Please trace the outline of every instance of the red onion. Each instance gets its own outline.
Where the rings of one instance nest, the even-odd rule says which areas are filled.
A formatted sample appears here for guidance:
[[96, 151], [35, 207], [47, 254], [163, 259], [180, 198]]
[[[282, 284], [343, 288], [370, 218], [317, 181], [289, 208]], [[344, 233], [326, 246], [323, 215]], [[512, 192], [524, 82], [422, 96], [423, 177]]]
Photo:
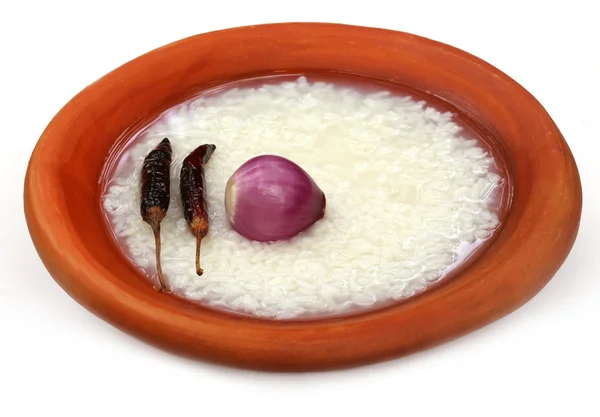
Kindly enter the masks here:
[[292, 161], [276, 155], [262, 155], [249, 160], [237, 169], [228, 181], [226, 189], [225, 203], [228, 220], [234, 229], [243, 236], [249, 239], [264, 242], [288, 239], [302, 232], [324, 217], [326, 202], [325, 195], [308, 173]]

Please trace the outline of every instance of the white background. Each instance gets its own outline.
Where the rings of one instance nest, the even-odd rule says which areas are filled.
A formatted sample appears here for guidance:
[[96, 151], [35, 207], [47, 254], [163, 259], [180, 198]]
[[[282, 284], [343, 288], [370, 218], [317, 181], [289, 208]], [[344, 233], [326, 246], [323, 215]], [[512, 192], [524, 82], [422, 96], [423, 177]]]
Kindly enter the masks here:
[[[371, 416], [410, 415], [536, 415], [600, 416], [598, 397], [600, 365], [600, 256], [598, 236], [600, 231], [600, 154], [598, 122], [600, 118], [600, 31], [592, 1], [563, 1], [560, 6], [524, 1], [361, 1], [356, 3], [319, 1], [248, 1], [240, 5], [227, 0], [142, 2], [110, 1], [69, 3], [55, 0], [46, 2], [8, 1], [0, 2], [0, 141], [0, 194], [0, 416], [39, 416], [56, 411], [62, 416], [290, 415], [367, 415]], [[448, 43], [481, 57], [513, 77], [536, 96], [553, 117], [569, 143], [580, 168], [584, 192], [584, 207], [580, 233], [571, 255], [550, 284], [528, 304], [502, 320], [449, 344], [403, 359], [348, 371], [310, 374], [271, 374], [235, 370], [178, 358], [140, 343], [96, 318], [70, 299], [54, 282], [39, 261], [29, 238], [22, 212], [22, 186], [28, 158], [41, 132], [57, 111], [78, 91], [114, 68], [147, 51], [186, 36], [231, 26], [282, 21], [325, 21], [374, 26], [411, 32]]]

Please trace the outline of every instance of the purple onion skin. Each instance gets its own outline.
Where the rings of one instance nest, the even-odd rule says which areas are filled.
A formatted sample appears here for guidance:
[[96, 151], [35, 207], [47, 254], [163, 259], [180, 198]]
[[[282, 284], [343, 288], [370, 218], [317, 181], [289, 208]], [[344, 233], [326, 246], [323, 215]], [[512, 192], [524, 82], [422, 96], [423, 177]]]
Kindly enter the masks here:
[[228, 221], [237, 232], [248, 239], [263, 242], [272, 242], [291, 238], [306, 230], [316, 222], [324, 217], [326, 204], [325, 195], [308, 173], [292, 161], [276, 155], [261, 155], [248, 160], [236, 170], [227, 183], [225, 202]]

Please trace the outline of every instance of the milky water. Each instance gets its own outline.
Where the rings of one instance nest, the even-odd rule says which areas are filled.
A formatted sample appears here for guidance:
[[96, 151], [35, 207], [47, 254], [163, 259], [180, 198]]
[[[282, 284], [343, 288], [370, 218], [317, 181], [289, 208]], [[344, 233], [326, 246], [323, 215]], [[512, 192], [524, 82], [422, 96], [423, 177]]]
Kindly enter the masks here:
[[[443, 280], [497, 230], [506, 180], [486, 145], [460, 126], [452, 114], [429, 106], [423, 101], [389, 91], [383, 86], [353, 86], [303, 77], [291, 79], [273, 79], [199, 96], [170, 110], [138, 134], [122, 154], [103, 195], [103, 204], [110, 228], [124, 254], [155, 283], [154, 237], [149, 226], [142, 221], [139, 211], [139, 179], [144, 157], [166, 136], [174, 147], [169, 212], [161, 224], [162, 244], [162, 267], [168, 284], [177, 295], [216, 308], [267, 318], [286, 319], [346, 313], [409, 298]], [[310, 174], [327, 196], [326, 216], [303, 233], [288, 241], [269, 243], [252, 242], [234, 232], [226, 221], [224, 204], [225, 186], [232, 173], [247, 160], [261, 154], [276, 154], [294, 161]], [[202, 242], [203, 277], [194, 274], [195, 239], [188, 229], [182, 213], [179, 192], [179, 173], [182, 161], [197, 145], [213, 143], [217, 148], [205, 170], [211, 232]]]

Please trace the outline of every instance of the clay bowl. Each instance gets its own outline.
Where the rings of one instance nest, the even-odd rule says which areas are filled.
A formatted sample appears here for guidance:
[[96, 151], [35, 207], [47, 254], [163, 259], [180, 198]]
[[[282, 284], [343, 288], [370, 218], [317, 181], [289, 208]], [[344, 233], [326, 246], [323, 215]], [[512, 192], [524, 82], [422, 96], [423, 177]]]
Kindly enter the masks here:
[[[427, 348], [479, 328], [517, 309], [544, 287], [565, 260], [576, 238], [581, 213], [582, 195], [577, 168], [565, 140], [543, 107], [523, 88], [498, 69], [461, 50], [414, 35], [378, 29], [330, 24], [295, 23], [243, 27], [199, 35], [159, 48], [120, 67], [83, 90], [58, 113], [41, 136], [30, 161], [25, 184], [25, 210], [30, 233], [41, 259], [58, 284], [85, 308], [120, 329], [157, 346], [179, 354], [246, 368], [295, 371], [339, 368], [385, 360]], [[230, 81], [285, 72], [321, 72], [353, 74], [406, 86], [449, 104], [503, 155], [511, 180], [511, 203], [501, 231], [491, 245], [467, 268], [452, 279], [404, 303], [351, 316], [308, 321], [282, 322], [255, 319], [214, 311], [156, 291], [119, 252], [105, 226], [100, 207], [100, 181], [103, 167], [118, 138], [147, 119], [200, 91]]]

